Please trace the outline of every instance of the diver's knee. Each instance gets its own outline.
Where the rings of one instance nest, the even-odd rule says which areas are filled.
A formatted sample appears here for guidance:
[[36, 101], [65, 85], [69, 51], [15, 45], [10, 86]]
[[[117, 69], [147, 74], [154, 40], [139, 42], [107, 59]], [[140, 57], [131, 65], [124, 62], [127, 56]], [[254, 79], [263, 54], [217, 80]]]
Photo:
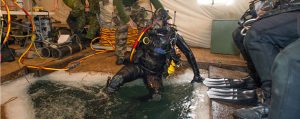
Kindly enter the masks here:
[[152, 95], [152, 100], [155, 101], [160, 101], [162, 97], [161, 94], [157, 93], [153, 94]]
[[255, 45], [260, 39], [259, 38], [259, 34], [256, 34], [258, 33], [254, 30], [250, 30], [246, 33], [248, 34], [245, 36], [244, 42], [244, 46], [248, 48], [250, 48], [254, 46], [255, 46]]

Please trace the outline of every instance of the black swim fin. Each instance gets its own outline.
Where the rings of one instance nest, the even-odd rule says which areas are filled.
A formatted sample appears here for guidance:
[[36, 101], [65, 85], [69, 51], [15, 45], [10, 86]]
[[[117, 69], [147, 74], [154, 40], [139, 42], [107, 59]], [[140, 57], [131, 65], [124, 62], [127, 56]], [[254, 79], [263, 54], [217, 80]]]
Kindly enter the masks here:
[[212, 88], [207, 91], [208, 96], [210, 99], [222, 101], [231, 103], [244, 104], [257, 104], [257, 97], [256, 90], [247, 90], [243, 89], [229, 88], [224, 88], [220, 89], [216, 88]]
[[244, 78], [238, 79], [230, 79], [222, 78], [218, 79], [214, 78], [206, 78], [203, 82], [207, 87], [212, 88], [235, 88], [248, 89], [252, 90], [250, 89], [256, 89], [256, 85], [253, 79], [249, 76]]

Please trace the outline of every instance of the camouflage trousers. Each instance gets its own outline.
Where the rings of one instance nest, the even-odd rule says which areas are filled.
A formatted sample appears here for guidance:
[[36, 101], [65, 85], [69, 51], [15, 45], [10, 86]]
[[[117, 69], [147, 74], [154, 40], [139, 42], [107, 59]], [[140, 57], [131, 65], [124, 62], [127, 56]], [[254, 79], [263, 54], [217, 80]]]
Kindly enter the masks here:
[[[116, 24], [117, 25], [117, 29], [115, 35], [116, 40], [115, 47], [116, 49], [115, 53], [119, 58], [123, 58], [125, 57], [125, 53], [127, 49], [127, 37], [129, 25], [128, 25], [120, 20], [118, 20]], [[139, 29], [140, 30], [141, 25], [139, 24], [142, 24], [142, 20], [145, 16], [146, 17], [145, 13], [141, 13], [141, 7], [131, 7], [131, 9], [127, 11], [127, 10], [125, 11], [129, 14], [130, 14], [132, 20], [135, 22]], [[142, 14], [144, 15], [139, 15]], [[118, 17], [117, 19], [119, 19]]]
[[96, 14], [87, 14], [83, 13], [83, 16], [81, 16], [75, 17], [70, 14], [67, 20], [67, 22], [71, 30], [76, 34], [82, 34], [82, 32], [85, 26], [87, 25], [89, 26], [87, 32], [87, 34], [83, 37], [90, 39], [92, 39], [96, 37], [96, 33], [99, 32], [100, 27], [98, 22], [97, 19]]
[[123, 58], [125, 57], [125, 53], [127, 50], [127, 44], [126, 46], [127, 41], [128, 29], [129, 26], [127, 24], [121, 23], [117, 29], [115, 35], [116, 40], [115, 45], [115, 53], [119, 58]]
[[89, 0], [90, 7], [90, 11], [89, 12], [85, 12], [85, 4], [83, 1], [79, 0], [63, 0], [63, 1], [66, 5], [72, 9], [68, 17], [67, 22], [71, 29], [75, 34], [81, 34], [83, 30], [86, 25], [90, 25], [89, 26], [86, 36], [84, 36], [85, 38], [92, 39], [96, 37], [96, 33], [98, 32], [100, 28], [97, 18], [96, 14], [98, 13], [99, 7], [99, 1], [103, 1], [101, 0]]

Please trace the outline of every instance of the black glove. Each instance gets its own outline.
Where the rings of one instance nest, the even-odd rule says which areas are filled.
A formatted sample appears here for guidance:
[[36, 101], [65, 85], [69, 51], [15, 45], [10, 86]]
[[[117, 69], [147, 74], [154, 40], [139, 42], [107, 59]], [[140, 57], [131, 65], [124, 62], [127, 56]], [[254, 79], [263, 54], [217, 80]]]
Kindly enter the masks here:
[[192, 81], [190, 82], [192, 83], [196, 83], [194, 82], [201, 83], [202, 83], [204, 79], [205, 78], [203, 78], [200, 76], [194, 76]]

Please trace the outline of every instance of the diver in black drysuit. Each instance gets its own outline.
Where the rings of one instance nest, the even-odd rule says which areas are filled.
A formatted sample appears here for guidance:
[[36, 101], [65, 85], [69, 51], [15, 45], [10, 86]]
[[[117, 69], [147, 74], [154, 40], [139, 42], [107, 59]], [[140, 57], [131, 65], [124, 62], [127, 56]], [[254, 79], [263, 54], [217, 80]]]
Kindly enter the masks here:
[[199, 69], [197, 65], [196, 61], [192, 52], [184, 40], [183, 37], [176, 33], [176, 29], [172, 27], [167, 22], [168, 16], [166, 10], [161, 10], [162, 12], [161, 17], [157, 18], [163, 25], [157, 28], [155, 27], [156, 23], [144, 34], [138, 46], [136, 47], [136, 51], [133, 57], [132, 62], [125, 66], [120, 69], [117, 73], [108, 83], [106, 90], [107, 93], [112, 93], [118, 90], [122, 85], [126, 83], [137, 79], [142, 78], [145, 84], [149, 90], [149, 95], [147, 95], [148, 99], [160, 100], [161, 96], [160, 93], [162, 89], [162, 80], [166, 73], [168, 67], [172, 59], [173, 60], [178, 63], [179, 59], [175, 52], [175, 45], [182, 51], [187, 58], [190, 65], [193, 71], [194, 75], [193, 79], [190, 83], [198, 82], [202, 82], [203, 78], [200, 75]]

